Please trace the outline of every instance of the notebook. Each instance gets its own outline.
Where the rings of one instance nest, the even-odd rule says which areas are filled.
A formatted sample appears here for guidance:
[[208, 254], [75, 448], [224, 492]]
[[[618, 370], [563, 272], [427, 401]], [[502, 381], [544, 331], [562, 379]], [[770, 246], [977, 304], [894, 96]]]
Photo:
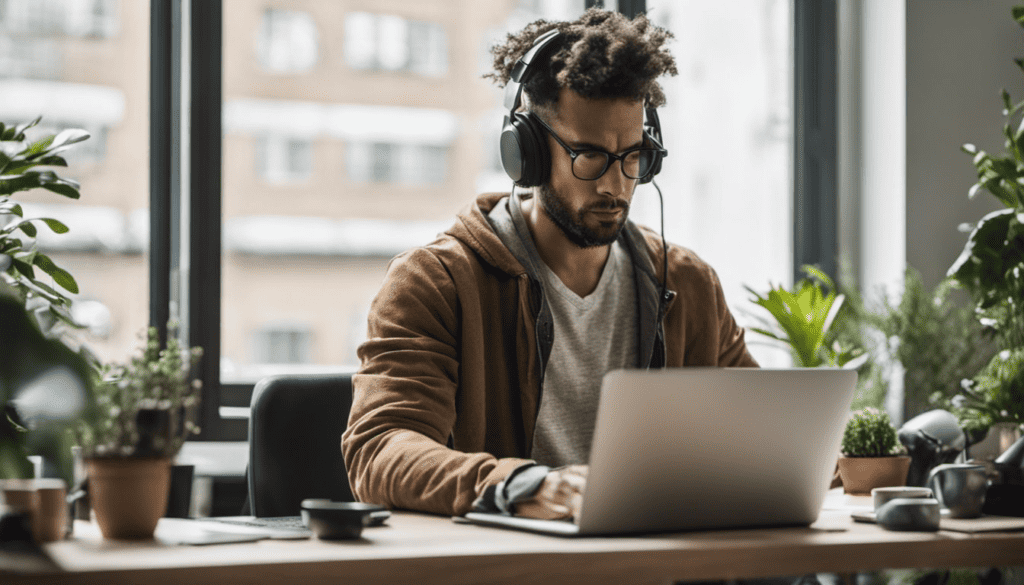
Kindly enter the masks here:
[[808, 525], [816, 520], [830, 483], [857, 378], [854, 370], [832, 369], [683, 368], [658, 370], [615, 370], [604, 376], [591, 451], [589, 474], [579, 517], [573, 522], [536, 520], [493, 514], [468, 512], [461, 521], [567, 536], [627, 534], [769, 526]]

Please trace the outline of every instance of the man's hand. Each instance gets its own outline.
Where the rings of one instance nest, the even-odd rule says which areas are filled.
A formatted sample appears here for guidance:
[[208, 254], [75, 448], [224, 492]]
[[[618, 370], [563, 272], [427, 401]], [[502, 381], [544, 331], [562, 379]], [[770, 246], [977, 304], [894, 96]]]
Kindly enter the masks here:
[[515, 507], [515, 515], [525, 517], [543, 519], [572, 519], [579, 515], [589, 467], [585, 465], [574, 465], [550, 471], [547, 475], [537, 492], [532, 498], [517, 503]]

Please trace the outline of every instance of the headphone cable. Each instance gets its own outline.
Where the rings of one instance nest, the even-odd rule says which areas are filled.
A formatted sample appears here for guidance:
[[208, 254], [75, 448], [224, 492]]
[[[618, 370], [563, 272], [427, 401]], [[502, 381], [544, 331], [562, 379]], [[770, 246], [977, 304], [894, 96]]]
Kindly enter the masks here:
[[660, 215], [660, 226], [663, 251], [663, 273], [661, 285], [661, 290], [658, 305], [658, 318], [660, 319], [661, 315], [662, 303], [666, 301], [667, 291], [667, 274], [668, 264], [667, 259], [668, 255], [667, 244], [665, 236], [664, 205], [662, 193], [657, 183], [652, 179], [651, 183], [655, 188], [659, 197]]

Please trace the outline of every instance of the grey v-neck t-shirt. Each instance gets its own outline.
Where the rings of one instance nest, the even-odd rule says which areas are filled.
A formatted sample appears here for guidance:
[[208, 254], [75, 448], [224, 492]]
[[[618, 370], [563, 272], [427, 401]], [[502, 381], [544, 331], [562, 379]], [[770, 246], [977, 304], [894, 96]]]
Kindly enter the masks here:
[[545, 373], [531, 456], [538, 463], [552, 467], [588, 463], [602, 380], [605, 373], [615, 369], [636, 367], [637, 358], [637, 335], [635, 287], [631, 257], [618, 240], [612, 246], [597, 287], [589, 295], [581, 298], [573, 292], [541, 261], [543, 289], [553, 314], [554, 341]]
[[[637, 305], [633, 263], [629, 253], [620, 241], [614, 242], [597, 286], [588, 296], [582, 298], [570, 290], [541, 260], [533, 242], [515, 238], [507, 243], [516, 257], [531, 257], [539, 268], [543, 293], [552, 313], [554, 341], [544, 374], [541, 396], [530, 457], [541, 464], [552, 467], [588, 463], [603, 376], [610, 370], [636, 367], [638, 355]], [[510, 212], [500, 204], [490, 213], [503, 215]], [[518, 225], [517, 234], [530, 234], [528, 226]], [[511, 214], [516, 224], [524, 220]]]

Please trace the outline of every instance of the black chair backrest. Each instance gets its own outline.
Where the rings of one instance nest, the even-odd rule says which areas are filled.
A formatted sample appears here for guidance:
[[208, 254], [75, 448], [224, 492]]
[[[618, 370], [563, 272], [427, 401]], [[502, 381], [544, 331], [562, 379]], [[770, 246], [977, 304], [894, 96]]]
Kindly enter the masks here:
[[352, 400], [352, 385], [351, 374], [275, 376], [262, 379], [253, 389], [249, 427], [249, 448], [248, 488], [252, 515], [260, 517], [295, 516], [300, 514], [301, 500], [308, 498], [323, 498], [338, 501], [353, 501], [340, 448], [341, 436], [346, 427]]

